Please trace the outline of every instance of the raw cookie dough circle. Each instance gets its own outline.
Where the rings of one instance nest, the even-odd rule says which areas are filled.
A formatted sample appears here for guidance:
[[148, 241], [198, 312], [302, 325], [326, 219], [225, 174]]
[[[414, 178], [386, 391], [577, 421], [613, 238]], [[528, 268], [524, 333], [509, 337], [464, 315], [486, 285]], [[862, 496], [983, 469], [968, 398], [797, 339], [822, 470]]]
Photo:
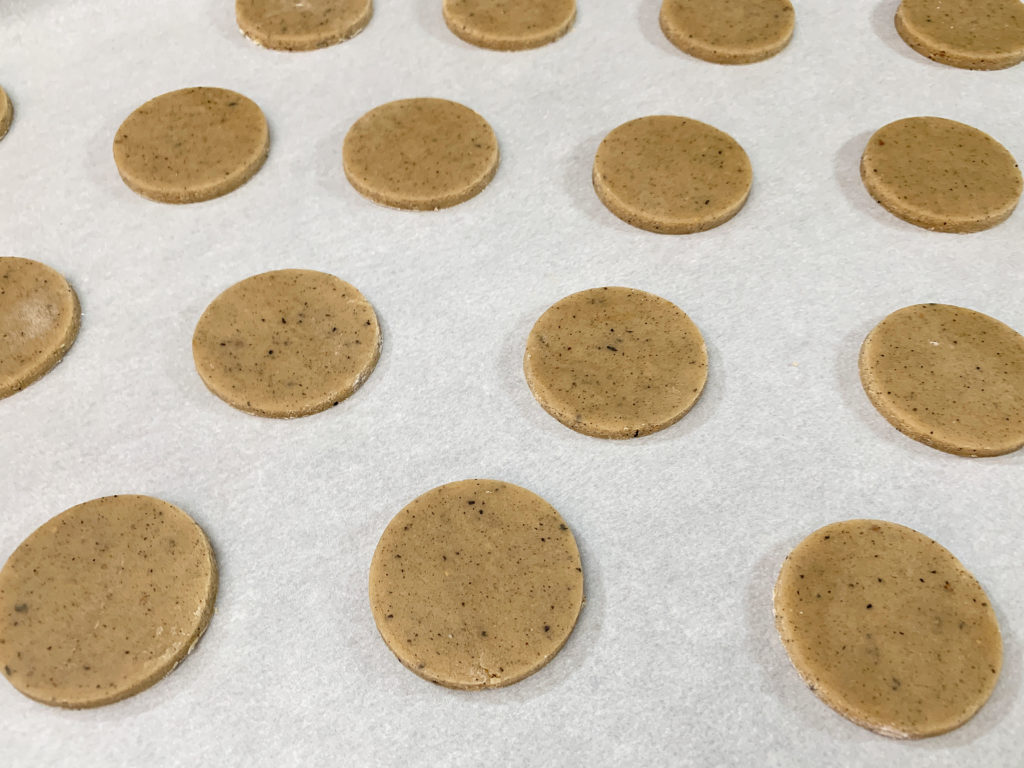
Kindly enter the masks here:
[[497, 139], [489, 124], [477, 113], [458, 103], [436, 98], [415, 98], [386, 103], [368, 112], [353, 124], [344, 140], [343, 159], [345, 175], [356, 190], [377, 203], [402, 209], [431, 210], [449, 207], [468, 200], [480, 192], [493, 178], [499, 162]]
[[269, 147], [269, 134], [266, 119], [258, 106], [245, 96], [226, 89], [207, 87], [192, 87], [157, 96], [134, 111], [119, 128], [113, 144], [114, 159], [122, 179], [133, 191], [152, 200], [171, 203], [190, 203], [208, 200], [231, 192], [249, 180], [265, 162]]
[[13, 117], [13, 105], [10, 99], [2, 87], [0, 87], [0, 140], [6, 135], [10, 127]]
[[913, 49], [925, 57], [944, 64], [967, 69], [994, 70], [1010, 67], [1024, 60], [1024, 5], [1018, 0], [903, 0], [895, 15], [895, 26], [903, 40]]
[[861, 519], [831, 524], [809, 535], [787, 556], [773, 593], [776, 625], [790, 660], [806, 683], [830, 707], [862, 727], [893, 738], [919, 738], [948, 732], [969, 720], [989, 698], [1002, 666], [1002, 643], [996, 616], [982, 587], [949, 551], [913, 529], [882, 521]]
[[576, 14], [576, 0], [520, 0], [516, 3], [509, 0], [444, 0], [443, 13], [448, 28], [457, 36], [467, 42], [484, 48], [500, 50], [521, 50], [539, 47], [552, 42], [566, 34], [574, 22]]
[[593, 168], [593, 182], [597, 195], [610, 211], [631, 225], [653, 232], [672, 234], [695, 233], [713, 228], [732, 218], [745, 203], [752, 183], [752, 169], [747, 155], [741, 146], [727, 134], [699, 121], [675, 116], [649, 116], [627, 122], [608, 134], [598, 147]]
[[582, 434], [604, 438], [631, 438], [649, 434], [674, 424], [688, 412], [700, 396], [707, 378], [707, 354], [702, 334], [686, 314], [671, 302], [647, 292], [620, 287], [590, 289], [564, 298], [545, 311], [528, 335], [523, 368], [527, 383], [539, 404], [561, 423]]
[[786, 47], [792, 36], [795, 23], [795, 11], [789, 0], [664, 0], [660, 13], [660, 25], [665, 36], [679, 49], [698, 58], [711, 62], [725, 64], [743, 64], [756, 62], [772, 57]]
[[1014, 158], [1004, 146], [987, 134], [963, 123], [936, 117], [916, 117], [898, 120], [879, 129], [870, 139], [863, 153], [860, 168], [862, 180], [870, 195], [891, 213], [908, 222], [930, 230], [963, 233], [980, 231], [994, 226], [1007, 219], [1016, 206], [1022, 191], [1022, 176]]
[[72, 708], [92, 707], [112, 703], [144, 690], [168, 674], [193, 648], [211, 619], [217, 588], [217, 569], [210, 543], [198, 525], [183, 511], [159, 499], [135, 494], [97, 499], [72, 507], [41, 526], [16, 549], [0, 573], [0, 662], [5, 676], [22, 694], [46, 704]]
[[353, 37], [366, 27], [373, 14], [372, 0], [236, 0], [236, 19], [240, 29], [246, 37], [266, 48], [290, 51], [304, 51], [326, 47]]
[[374, 619], [386, 644], [406, 667], [425, 679], [451, 688], [475, 689], [513, 684], [542, 668], [562, 648], [574, 628], [583, 600], [583, 577], [578, 549], [573, 535], [555, 509], [537, 495], [521, 487], [494, 480], [465, 480], [441, 486], [418, 497], [394, 517], [379, 540], [370, 568], [369, 597]]
[[277, 418], [292, 418], [316, 413], [339, 403], [357, 390], [372, 372], [380, 355], [381, 333], [374, 309], [356, 288], [334, 276], [311, 270], [289, 269], [255, 275], [232, 286], [216, 297], [201, 316], [193, 337], [193, 352], [196, 368], [208, 388], [227, 403], [251, 414]]
[[1024, 337], [997, 320], [973, 310], [943, 304], [926, 304], [907, 307], [890, 314], [869, 333], [861, 348], [859, 363], [862, 384], [873, 405], [899, 432], [942, 451], [967, 456], [993, 456], [1012, 452], [1024, 446]]
[[40, 378], [60, 361], [77, 338], [80, 322], [80, 307], [77, 296], [62, 275], [44, 264], [23, 258], [0, 257], [0, 399], [12, 395]]

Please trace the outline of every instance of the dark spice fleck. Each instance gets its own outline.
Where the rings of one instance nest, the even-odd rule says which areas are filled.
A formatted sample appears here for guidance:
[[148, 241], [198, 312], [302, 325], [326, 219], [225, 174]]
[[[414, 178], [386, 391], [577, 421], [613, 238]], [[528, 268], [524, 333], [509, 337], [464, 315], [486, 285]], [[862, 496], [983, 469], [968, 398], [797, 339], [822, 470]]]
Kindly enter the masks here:
[[28, 608], [27, 603], [22, 603], [14, 606], [14, 611], [21, 613], [27, 612]]
[[607, 345], [606, 348], [611, 351], [616, 352], [618, 351], [616, 347], [609, 345]]

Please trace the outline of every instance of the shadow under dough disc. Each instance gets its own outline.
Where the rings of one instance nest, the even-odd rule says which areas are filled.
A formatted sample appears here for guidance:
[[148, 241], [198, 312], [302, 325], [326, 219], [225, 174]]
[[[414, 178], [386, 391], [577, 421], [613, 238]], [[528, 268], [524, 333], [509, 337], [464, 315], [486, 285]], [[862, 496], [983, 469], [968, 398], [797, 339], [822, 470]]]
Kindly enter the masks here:
[[443, 11], [445, 21], [449, 29], [462, 40], [484, 48], [509, 51], [535, 48], [553, 42], [566, 34], [571, 27], [576, 15], [576, 0], [521, 0], [513, 4], [505, 0], [444, 0]]
[[725, 64], [747, 64], [770, 58], [786, 47], [792, 36], [795, 23], [795, 12], [790, 0], [664, 0], [659, 17], [662, 30], [669, 41], [684, 52], [709, 62]]
[[924, 56], [937, 62], [965, 69], [995, 70], [1010, 67], [1024, 60], [1024, 4], [1019, 0], [903, 0], [896, 12], [894, 21], [898, 33], [911, 48]]
[[14, 110], [13, 105], [9, 97], [2, 87], [0, 87], [0, 139], [4, 138], [8, 131], [13, 119]]
[[290, 51], [304, 51], [322, 48], [344, 41], [356, 35], [366, 27], [373, 14], [373, 0], [240, 0], [236, 0], [235, 9], [238, 26], [244, 35], [265, 48]]

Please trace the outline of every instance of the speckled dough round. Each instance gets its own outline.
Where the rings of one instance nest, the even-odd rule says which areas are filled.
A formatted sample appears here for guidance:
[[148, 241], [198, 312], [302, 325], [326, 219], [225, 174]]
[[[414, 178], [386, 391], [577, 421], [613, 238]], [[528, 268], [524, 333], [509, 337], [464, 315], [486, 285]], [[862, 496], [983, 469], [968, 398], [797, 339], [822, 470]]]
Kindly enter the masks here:
[[993, 70], [1007, 68], [1024, 60], [1024, 5], [1018, 0], [903, 0], [895, 14], [895, 26], [904, 41], [913, 49], [929, 59], [952, 66], [969, 69]]
[[597, 195], [610, 211], [629, 224], [653, 232], [675, 234], [700, 232], [718, 226], [733, 217], [745, 204], [752, 182], [752, 169], [747, 155], [740, 145], [728, 135], [711, 126], [692, 119], [670, 116], [651, 116], [636, 119], [619, 126], [606, 136], [597, 150], [593, 168], [593, 182]]
[[680, 50], [706, 61], [725, 64], [746, 64], [770, 58], [786, 47], [792, 37], [795, 21], [794, 9], [789, 0], [664, 0], [660, 14], [660, 23], [665, 36]]
[[260, 45], [272, 49], [292, 51], [312, 50], [332, 45], [353, 37], [366, 27], [373, 14], [372, 0], [236, 0], [236, 21], [244, 35]]
[[938, 231], [964, 233], [980, 231], [994, 226], [1007, 219], [1016, 206], [1024, 186], [1021, 173], [1014, 158], [1004, 146], [987, 134], [963, 123], [936, 117], [915, 117], [895, 121], [878, 130], [870, 139], [862, 157], [860, 170], [863, 182], [873, 198], [894, 215], [917, 226]]
[[697, 327], [683, 311], [669, 301], [642, 291], [621, 287], [607, 287], [583, 291], [566, 297], [546, 310], [529, 333], [524, 360], [524, 374], [531, 391], [541, 406], [561, 423], [580, 433], [603, 438], [631, 438], [649, 434], [674, 424], [689, 411], [702, 393], [707, 377], [707, 355], [704, 341]]
[[224, 88], [195, 87], [171, 92], [155, 98], [135, 110], [119, 128], [113, 144], [114, 159], [122, 179], [135, 192], [152, 200], [171, 203], [189, 203], [209, 200], [233, 191], [251, 178], [265, 162], [269, 146], [268, 125], [260, 108], [248, 98]]
[[12, 102], [2, 87], [0, 87], [0, 140], [7, 134], [13, 119], [13, 115], [14, 111]]
[[1005, 324], [973, 310], [941, 304], [924, 304], [903, 308], [889, 315], [868, 334], [861, 348], [859, 364], [862, 385], [874, 406], [897, 429], [912, 438], [943, 451], [966, 456], [990, 456], [1008, 453], [1024, 446], [1024, 337]]
[[920, 533], [900, 525], [876, 520], [851, 520], [822, 527], [802, 541], [785, 559], [774, 591], [775, 622], [790, 660], [811, 689], [828, 705], [857, 724], [883, 735], [898, 738], [919, 738], [948, 732], [969, 720], [988, 699], [995, 686], [1002, 663], [1002, 643], [996, 616], [982, 587], [950, 552]]
[[350, 129], [344, 140], [343, 159], [345, 174], [357, 191], [375, 202], [396, 208], [430, 210], [448, 207], [465, 201], [479, 193], [493, 178], [500, 160], [497, 140], [491, 127], [480, 115], [460, 104], [437, 98], [416, 98], [391, 102], [378, 107], [363, 115]]
[[289, 269], [258, 274], [229, 287], [208, 306], [197, 324], [193, 338], [193, 354], [197, 370], [211, 392], [238, 409], [263, 417], [290, 418], [316, 413], [338, 403], [356, 391], [373, 371], [380, 354], [381, 332], [374, 309], [355, 287], [329, 274], [309, 270]]
[[447, 25], [454, 34], [469, 43], [486, 48], [500, 50], [521, 50], [539, 47], [562, 37], [571, 27], [576, 15], [576, 0], [456, 0], [444, 0], [443, 13]]
[[80, 308], [77, 296], [63, 276], [44, 264], [23, 258], [0, 257], [0, 398], [7, 397], [34, 382], [50, 370], [61, 360], [76, 338], [80, 322]]
[[510, 685], [541, 669], [562, 648], [573, 629], [583, 602], [583, 574], [575, 538], [561, 517], [547, 502], [524, 488], [494, 480], [466, 480], [437, 487], [414, 500], [393, 518], [379, 541], [370, 567], [369, 596], [373, 616], [384, 641], [406, 667], [427, 680], [453, 688], [475, 689]]
[[21, 693], [43, 703], [72, 708], [92, 707], [112, 703], [148, 688], [170, 672], [193, 648], [211, 619], [217, 588], [217, 568], [209, 541], [197, 524], [180, 509], [152, 497], [131, 495], [100, 498], [71, 508], [41, 526], [13, 552], [0, 574], [0, 659], [4, 675]]

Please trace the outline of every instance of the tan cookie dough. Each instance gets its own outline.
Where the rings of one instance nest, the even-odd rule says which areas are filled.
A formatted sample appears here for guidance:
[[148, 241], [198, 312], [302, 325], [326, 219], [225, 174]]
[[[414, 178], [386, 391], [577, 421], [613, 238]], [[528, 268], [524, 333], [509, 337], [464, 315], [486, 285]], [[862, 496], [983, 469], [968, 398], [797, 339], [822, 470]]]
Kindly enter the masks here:
[[666, 428], [682, 418], [698, 400], [706, 382], [708, 360], [704, 341], [696, 325], [674, 304], [650, 293], [622, 287], [609, 287], [586, 290], [569, 296], [554, 304], [539, 318], [528, 336], [523, 371], [532, 393], [542, 407], [564, 425], [583, 434], [604, 438], [633, 438]]
[[573, 24], [576, 14], [576, 0], [443, 0], [443, 14], [447, 25], [454, 34], [465, 41], [484, 48], [509, 51], [536, 48], [554, 41], [566, 34]]
[[229, 287], [210, 304], [200, 318], [193, 337], [193, 352], [196, 368], [209, 390], [234, 407], [259, 416], [290, 418], [316, 413], [339, 403], [356, 391], [373, 371], [381, 350], [381, 332], [373, 307], [355, 287], [331, 275], [311, 270], [288, 269], [255, 275]]
[[913, 49], [925, 57], [944, 64], [967, 69], [994, 70], [1010, 67], [1024, 60], [1024, 5], [1018, 0], [903, 0], [895, 14], [895, 26], [903, 40]]
[[474, 689], [510, 685], [541, 669], [563, 647], [575, 625], [583, 600], [583, 577], [579, 553], [573, 535], [559, 514], [544, 500], [524, 488], [494, 480], [467, 480], [440, 486], [415, 499], [392, 519], [379, 541], [370, 567], [369, 596], [373, 616], [384, 641], [406, 667], [425, 679], [451, 688]]
[[403, 209], [431, 210], [449, 207], [468, 200], [484, 189], [494, 176], [499, 162], [499, 151], [496, 137], [489, 124], [477, 113], [458, 103], [436, 98], [415, 98], [386, 103], [363, 115], [350, 129], [344, 140], [343, 159], [345, 175], [356, 190], [377, 203]]
[[113, 146], [113, 154], [119, 172], [126, 185], [139, 194], [152, 200], [171, 203], [190, 203], [208, 200], [231, 192], [249, 180], [265, 162], [269, 147], [269, 134], [266, 119], [258, 106], [246, 97], [224, 88], [195, 87], [167, 93], [151, 100], [134, 111], [119, 127]]
[[660, 13], [661, 28], [669, 41], [684, 52], [706, 61], [724, 64], [743, 64], [756, 62], [772, 57], [786, 47], [794, 33], [795, 11], [789, 0], [664, 0]]
[[266, 48], [290, 51], [304, 51], [326, 47], [353, 37], [366, 27], [373, 14], [372, 0], [236, 0], [235, 6], [237, 23], [245, 36]]
[[826, 704], [857, 724], [882, 735], [898, 738], [917, 738], [942, 734], [963, 724], [975, 714], [991, 695], [1002, 665], [1002, 643], [996, 616], [982, 587], [949, 551], [920, 533], [900, 525], [876, 520], [852, 520], [829, 525], [808, 536], [785, 558], [774, 590], [775, 623], [790, 660], [807, 684]]
[[6, 678], [24, 695], [46, 704], [72, 708], [92, 707], [112, 703], [144, 690], [168, 674], [193, 648], [211, 619], [217, 588], [217, 569], [210, 543], [201, 529], [187, 514], [166, 502], [146, 496], [127, 495], [101, 498], [72, 507], [41, 526], [15, 550], [0, 573], [0, 665]]
[[593, 167], [593, 183], [597, 195], [610, 211], [629, 224], [649, 231], [670, 234], [695, 233], [713, 228], [732, 218], [746, 202], [752, 184], [752, 169], [747, 154], [735, 140], [712, 126], [687, 118], [671, 116], [650, 116], [636, 119], [619, 126], [607, 135], [598, 148]]
[[899, 431], [916, 440], [943, 451], [966, 456], [992, 456], [1012, 452], [1024, 446], [1024, 337], [994, 318], [972, 310], [943, 304], [924, 304], [903, 308], [889, 315], [868, 334], [861, 348], [859, 363], [862, 384], [873, 405]]
[[0, 398], [5, 398], [23, 389], [51, 370], [63, 357], [76, 339], [80, 323], [80, 307], [77, 295], [62, 275], [44, 264], [23, 258], [0, 257]]
[[879, 129], [870, 139], [863, 153], [860, 167], [863, 183], [872, 197], [895, 216], [923, 228], [946, 232], [968, 233], [987, 229], [1004, 221], [1014, 210], [1022, 191], [1022, 175], [1013, 157], [1005, 147], [989, 135], [963, 123], [936, 117], [915, 117], [898, 120]]
[[0, 140], [6, 135], [10, 127], [13, 117], [14, 110], [11, 100], [2, 87], [0, 87]]

